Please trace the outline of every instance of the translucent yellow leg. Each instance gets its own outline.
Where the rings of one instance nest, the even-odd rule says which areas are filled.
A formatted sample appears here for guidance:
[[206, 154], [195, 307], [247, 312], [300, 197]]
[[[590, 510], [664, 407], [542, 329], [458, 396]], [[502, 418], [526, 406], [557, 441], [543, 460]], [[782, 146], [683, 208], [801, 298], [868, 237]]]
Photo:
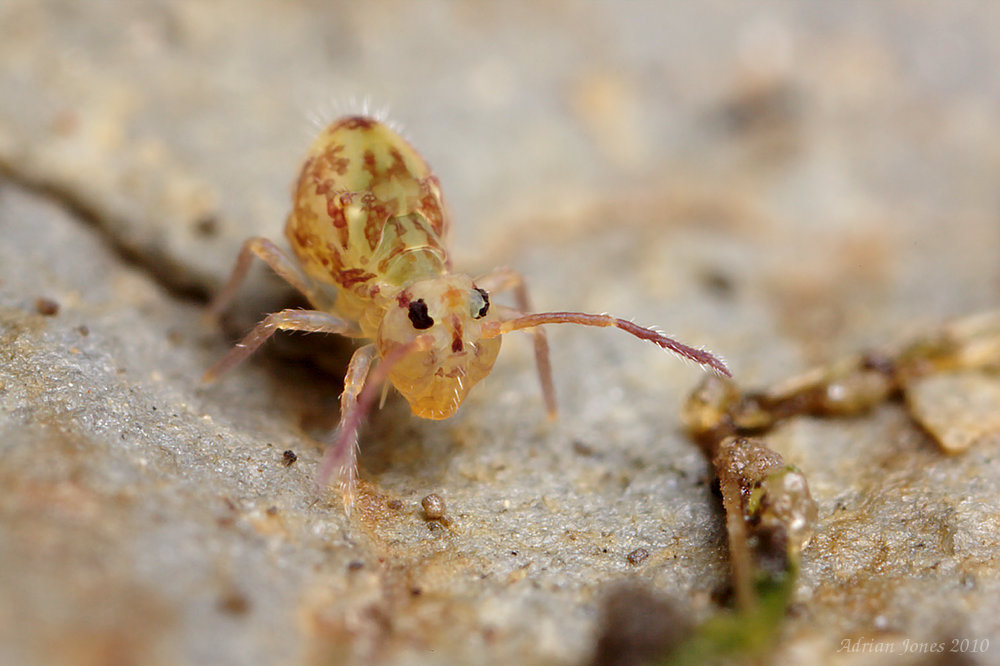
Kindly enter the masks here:
[[358, 408], [358, 399], [365, 385], [372, 362], [376, 355], [376, 345], [368, 344], [357, 349], [351, 359], [344, 380], [344, 387], [340, 401], [340, 423], [332, 438], [332, 443], [324, 454], [316, 480], [318, 490], [322, 491], [335, 468], [339, 467], [339, 476], [345, 509], [349, 514], [353, 503], [356, 477], [357, 435], [361, 418], [355, 413]]
[[290, 309], [270, 314], [203, 375], [202, 382], [210, 383], [251, 355], [278, 330], [292, 330], [308, 332], [333, 333], [353, 337], [360, 337], [360, 329], [356, 323], [347, 321], [325, 312], [309, 310], [294, 310]]
[[208, 313], [211, 318], [217, 318], [232, 300], [246, 276], [254, 254], [267, 264], [278, 275], [306, 297], [316, 309], [329, 309], [331, 303], [314, 287], [314, 283], [299, 267], [296, 262], [270, 240], [259, 237], [247, 239], [242, 246], [230, 277], [225, 285], [214, 298], [208, 309]]

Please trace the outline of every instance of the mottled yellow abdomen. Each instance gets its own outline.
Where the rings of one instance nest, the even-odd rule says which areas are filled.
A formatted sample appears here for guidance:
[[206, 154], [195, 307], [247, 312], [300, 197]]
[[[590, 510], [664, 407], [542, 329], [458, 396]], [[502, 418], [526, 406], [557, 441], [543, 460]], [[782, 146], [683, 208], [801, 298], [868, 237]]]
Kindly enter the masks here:
[[354, 116], [342, 118], [321, 132], [310, 148], [295, 188], [293, 207], [286, 226], [286, 235], [304, 270], [315, 279], [367, 296], [379, 285], [399, 286], [416, 278], [441, 274], [447, 268], [446, 239], [448, 221], [438, 181], [423, 158], [398, 134], [383, 123], [370, 118]]

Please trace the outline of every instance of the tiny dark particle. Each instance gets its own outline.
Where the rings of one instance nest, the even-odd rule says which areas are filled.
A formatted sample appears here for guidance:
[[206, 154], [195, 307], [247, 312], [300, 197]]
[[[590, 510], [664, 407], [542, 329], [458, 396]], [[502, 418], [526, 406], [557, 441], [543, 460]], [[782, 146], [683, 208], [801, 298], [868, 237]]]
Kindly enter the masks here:
[[271, 506], [266, 509], [266, 514], [269, 516], [276, 516], [278, 513], [278, 508], [275, 506]]
[[446, 509], [444, 500], [438, 494], [430, 493], [421, 500], [421, 505], [424, 511], [427, 520], [440, 520], [445, 517]]
[[649, 552], [643, 548], [637, 548], [626, 556], [627, 562], [631, 565], [639, 565], [648, 558]]
[[717, 269], [708, 269], [702, 273], [700, 277], [703, 287], [713, 295], [722, 298], [731, 298], [735, 290], [735, 282], [731, 276]]
[[250, 604], [247, 598], [241, 593], [237, 591], [232, 591], [221, 598], [218, 605], [220, 610], [228, 614], [235, 615], [245, 615], [249, 610]]
[[285, 450], [282, 454], [282, 461], [285, 466], [290, 466], [297, 461], [297, 455], [294, 451], [290, 450]]
[[387, 507], [392, 510], [397, 511], [402, 510], [404, 505], [402, 501], [398, 499], [391, 499], [387, 501]]
[[364, 567], [364, 563], [359, 560], [353, 560], [348, 563], [347, 567], [349, 571], [356, 571], [361, 569]]
[[875, 351], [865, 353], [862, 359], [862, 367], [866, 369], [878, 372], [885, 375], [892, 375], [895, 370], [895, 365], [892, 359]]
[[79, 334], [84, 337], [88, 336], [90, 332], [88, 327], [84, 325], [79, 325], [76, 330]]
[[35, 308], [38, 313], [45, 316], [52, 316], [57, 314], [60, 308], [59, 304], [54, 300], [42, 297], [40, 297], [35, 299]]
[[200, 236], [208, 238], [216, 236], [219, 230], [218, 218], [213, 214], [206, 214], [196, 220], [193, 226], [195, 232]]

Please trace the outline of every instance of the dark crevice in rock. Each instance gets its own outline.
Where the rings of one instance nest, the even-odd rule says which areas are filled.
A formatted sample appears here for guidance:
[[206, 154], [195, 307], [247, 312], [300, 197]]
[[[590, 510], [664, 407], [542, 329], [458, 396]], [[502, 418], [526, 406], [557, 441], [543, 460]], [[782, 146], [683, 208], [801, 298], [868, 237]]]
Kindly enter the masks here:
[[0, 179], [37, 195], [63, 208], [73, 217], [91, 226], [125, 264], [139, 269], [150, 276], [154, 281], [178, 299], [206, 303], [210, 295], [202, 280], [174, 259], [149, 247], [137, 247], [116, 235], [112, 230], [116, 225], [109, 222], [109, 214], [84, 196], [70, 188], [27, 174], [10, 164], [0, 160]]

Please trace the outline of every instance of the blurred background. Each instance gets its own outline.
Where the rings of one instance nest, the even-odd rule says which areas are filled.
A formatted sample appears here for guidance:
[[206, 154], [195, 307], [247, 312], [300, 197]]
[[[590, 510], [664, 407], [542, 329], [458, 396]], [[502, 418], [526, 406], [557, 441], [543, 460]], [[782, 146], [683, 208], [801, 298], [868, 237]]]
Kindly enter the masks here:
[[[623, 336], [561, 329], [550, 333], [564, 417], [546, 432], [527, 343], [511, 339], [496, 370], [453, 423], [419, 423], [395, 402], [371, 429], [361, 477], [410, 503], [440, 487], [467, 516], [464, 536], [443, 537], [413, 518], [367, 518], [361, 533], [334, 507], [311, 504], [307, 468], [319, 455], [282, 370], [242, 370], [215, 394], [196, 391], [198, 373], [227, 348], [223, 336], [199, 324], [200, 305], [228, 274], [240, 243], [253, 234], [280, 240], [298, 162], [318, 128], [341, 114], [368, 110], [389, 117], [436, 170], [452, 212], [455, 266], [476, 275], [507, 264], [527, 275], [538, 309], [604, 311], [658, 327], [726, 356], [742, 386], [763, 386], [843, 354], [886, 344], [955, 317], [995, 307], [1000, 293], [1000, 7], [983, 2], [429, 2], [3, 0], [0, 4], [0, 229], [0, 285], [8, 331], [42, 294], [64, 305], [48, 332], [25, 325], [31, 348], [11, 355], [5, 399], [7, 536], [0, 535], [0, 577], [42, 566], [36, 582], [0, 583], [0, 623], [27, 607], [28, 638], [66, 637], [80, 663], [152, 663], [254, 663], [368, 659], [404, 663], [447, 663], [480, 653], [527, 663], [582, 663], [590, 658], [603, 585], [626, 577], [679, 597], [698, 615], [708, 613], [727, 573], [720, 515], [705, 481], [707, 467], [679, 430], [677, 413], [698, 372]], [[830, 658], [843, 638], [883, 630], [926, 640], [954, 631], [1000, 639], [986, 584], [961, 589], [962, 564], [995, 562], [996, 536], [921, 547], [922, 569], [901, 565], [873, 581], [868, 553], [883, 548], [889, 561], [909, 561], [913, 541], [879, 542], [886, 524], [912, 512], [913, 492], [961, 499], [966, 479], [1000, 477], [992, 458], [940, 461], [905, 417], [889, 419], [867, 436], [792, 426], [782, 453], [811, 476], [825, 526], [840, 508], [887, 504], [879, 518], [859, 512], [859, 533], [814, 546], [800, 595], [805, 613], [789, 631], [784, 651]], [[158, 537], [126, 553], [119, 546], [151, 531], [141, 477], [87, 485], [96, 524], [124, 487], [139, 505], [101, 547], [64, 526], [81, 518], [52, 512], [48, 490], [30, 501], [38, 514], [24, 514], [24, 479], [38, 475], [36, 406], [64, 390], [65, 335], [86, 323], [94, 365], [74, 366], [79, 389], [54, 408], [57, 429], [115, 459], [151, 465], [156, 488], [177, 500], [161, 517], [173, 539], [194, 523], [215, 544], [215, 522], [196, 519], [200, 501], [180, 479], [194, 478], [235, 506], [230, 544], [177, 555]], [[150, 589], [135, 641], [115, 637], [113, 626], [131, 616], [130, 592], [111, 593], [108, 627], [86, 629], [92, 584], [118, 584], [125, 578]], [[239, 477], [270, 445], [297, 448], [303, 472], [296, 484]], [[230, 448], [203, 447], [191, 471], [159, 464], [191, 455], [188, 427], [209, 413]], [[942, 513], [951, 531], [1000, 516], [995, 492], [985, 485], [972, 503]], [[259, 271], [237, 307], [248, 322], [281, 300], [282, 286]], [[178, 435], [112, 405], [147, 400], [178, 412]], [[238, 600], [220, 620], [199, 592], [218, 578], [220, 551], [230, 552], [221, 599]], [[54, 656], [0, 631], [11, 663], [45, 663]], [[188, 594], [162, 595], [162, 581], [142, 561], [189, 573]], [[421, 575], [432, 576], [435, 606], [399, 601], [388, 589], [418, 589]], [[52, 447], [51, 492], [74, 475], [62, 443]], [[336, 379], [323, 389], [313, 377], [300, 388], [319, 394], [314, 412], [335, 411]], [[82, 581], [69, 571], [111, 555], [123, 567]], [[260, 513], [274, 504], [291, 513], [275, 542]], [[427, 539], [445, 539], [449, 559], [427, 575]], [[893, 574], [926, 582], [894, 598], [883, 585]], [[639, 545], [657, 554], [639, 572], [620, 557]], [[138, 432], [127, 454], [116, 448], [117, 420]], [[878, 481], [895, 472], [908, 476], [889, 500]], [[427, 621], [428, 609], [465, 618], [455, 626]], [[924, 465], [973, 465], [915, 473], [908, 445]], [[49, 561], [9, 544], [49, 544]], [[906, 602], [948, 589], [926, 612]], [[583, 535], [586, 548], [565, 542], [565, 524]], [[962, 606], [958, 628], [934, 623]], [[80, 224], [46, 222], [58, 209]], [[113, 636], [78, 647], [91, 630]], [[32, 393], [20, 372], [39, 378]]]

